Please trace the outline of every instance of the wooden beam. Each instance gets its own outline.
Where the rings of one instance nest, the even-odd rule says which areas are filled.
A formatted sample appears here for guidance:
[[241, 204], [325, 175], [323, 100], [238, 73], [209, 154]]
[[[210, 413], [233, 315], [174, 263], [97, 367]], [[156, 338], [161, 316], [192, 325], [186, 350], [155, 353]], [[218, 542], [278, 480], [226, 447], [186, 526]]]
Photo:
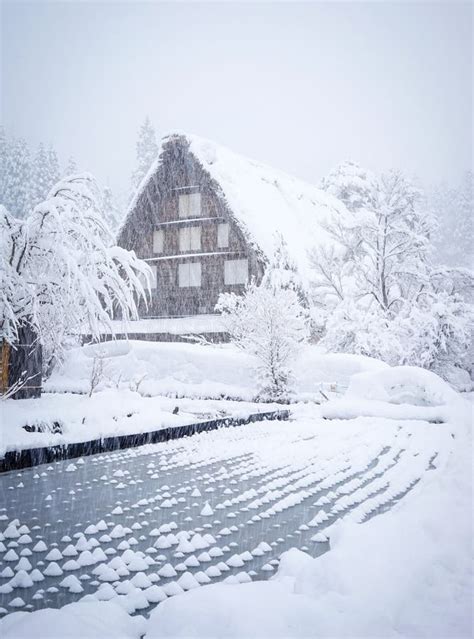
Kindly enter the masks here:
[[0, 383], [0, 391], [2, 394], [6, 393], [8, 389], [9, 375], [10, 344], [6, 340], [2, 340], [0, 367], [1, 378]]

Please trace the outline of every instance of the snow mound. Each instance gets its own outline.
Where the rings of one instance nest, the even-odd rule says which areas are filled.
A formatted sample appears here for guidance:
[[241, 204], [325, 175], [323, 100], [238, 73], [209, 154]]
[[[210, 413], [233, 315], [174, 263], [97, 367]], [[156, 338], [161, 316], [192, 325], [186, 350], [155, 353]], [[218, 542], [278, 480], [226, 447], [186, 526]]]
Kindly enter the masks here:
[[234, 584], [216, 584], [194, 589], [179, 597], [168, 599], [160, 604], [151, 614], [147, 627], [146, 639], [161, 639], [169, 637], [212, 639], [218, 637], [241, 639], [268, 637], [279, 638], [297, 637], [299, 628], [305, 628], [305, 636], [315, 636], [307, 631], [317, 622], [316, 612], [312, 610], [312, 600], [305, 596], [290, 598], [287, 585], [279, 582]]
[[410, 404], [420, 406], [439, 406], [459, 402], [459, 396], [447, 383], [434, 373], [417, 367], [409, 366], [399, 366], [372, 372], [360, 373], [352, 377], [346, 394], [347, 399], [353, 397], [360, 399], [378, 400], [394, 404]]
[[0, 636], [4, 639], [30, 639], [34, 637], [40, 639], [138, 639], [143, 634], [145, 620], [141, 617], [131, 617], [119, 606], [111, 602], [93, 602], [89, 601], [69, 604], [60, 609], [53, 609], [49, 608], [29, 613], [25, 612], [19, 612], [11, 614], [0, 620]]

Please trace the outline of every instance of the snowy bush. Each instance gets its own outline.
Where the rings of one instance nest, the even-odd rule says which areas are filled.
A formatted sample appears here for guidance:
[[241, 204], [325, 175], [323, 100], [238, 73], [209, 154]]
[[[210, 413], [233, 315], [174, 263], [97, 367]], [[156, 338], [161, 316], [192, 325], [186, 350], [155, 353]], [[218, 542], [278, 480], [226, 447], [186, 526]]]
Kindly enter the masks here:
[[100, 205], [100, 193], [92, 176], [84, 174], [69, 177], [59, 182], [50, 192], [47, 199], [36, 207], [29, 216], [21, 220], [11, 215], [4, 207], [0, 207], [0, 269], [2, 280], [0, 295], [0, 335], [13, 346], [23, 325], [30, 327], [40, 342], [52, 356], [58, 353], [67, 335], [85, 328], [97, 338], [103, 325], [108, 325], [113, 314], [118, 311], [124, 318], [137, 319], [138, 315], [136, 305], [139, 298], [145, 296], [144, 282], [149, 278], [149, 267], [132, 253], [111, 244], [111, 235], [103, 221]]
[[291, 364], [300, 344], [307, 340], [309, 331], [307, 311], [303, 308], [294, 290], [266, 285], [257, 286], [252, 283], [247, 288], [243, 296], [238, 296], [232, 293], [225, 293], [220, 296], [216, 310], [222, 314], [223, 323], [230, 336], [231, 340], [239, 349], [256, 356], [259, 362], [258, 369], [259, 397], [264, 400], [271, 400], [281, 401], [288, 398], [291, 386], [292, 376]]

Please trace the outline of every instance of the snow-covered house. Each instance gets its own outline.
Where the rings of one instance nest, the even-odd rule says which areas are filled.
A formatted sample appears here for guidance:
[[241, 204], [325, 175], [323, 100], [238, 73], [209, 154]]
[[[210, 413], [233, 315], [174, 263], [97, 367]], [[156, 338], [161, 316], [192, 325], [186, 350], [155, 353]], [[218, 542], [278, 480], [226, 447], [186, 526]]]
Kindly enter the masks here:
[[[118, 234], [118, 245], [133, 250], [151, 266], [153, 275], [151, 303], [141, 309], [141, 319], [201, 316], [211, 321], [219, 294], [223, 291], [241, 293], [249, 279], [260, 280], [270, 257], [274, 251], [277, 233], [282, 235], [303, 279], [309, 274], [308, 250], [326, 240], [322, 222], [342, 206], [338, 201], [315, 187], [262, 164], [238, 155], [223, 147], [192, 135], [173, 133], [162, 140], [158, 157], [139, 187]], [[205, 319], [196, 332], [207, 332]], [[129, 329], [133, 332], [143, 332], [143, 321], [140, 329]]]

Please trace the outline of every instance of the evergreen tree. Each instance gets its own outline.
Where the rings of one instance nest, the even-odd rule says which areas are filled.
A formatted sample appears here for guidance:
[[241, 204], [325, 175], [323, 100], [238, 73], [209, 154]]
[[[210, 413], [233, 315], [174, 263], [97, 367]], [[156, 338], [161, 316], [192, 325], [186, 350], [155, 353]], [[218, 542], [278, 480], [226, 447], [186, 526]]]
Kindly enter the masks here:
[[31, 167], [30, 154], [27, 144], [24, 139], [16, 139], [9, 146], [9, 152], [6, 158], [3, 191], [3, 204], [10, 213], [17, 217], [24, 217], [28, 214], [31, 197], [29, 192], [30, 188]]
[[79, 173], [78, 172], [78, 167], [75, 158], [72, 156], [70, 156], [64, 170], [63, 174], [65, 177]]
[[452, 187], [445, 184], [438, 185], [433, 191], [430, 197], [430, 204], [436, 216], [439, 227], [439, 231], [436, 238], [436, 258], [438, 263], [455, 267], [459, 266], [472, 268], [473, 262], [474, 229], [473, 216], [473, 173], [468, 170], [457, 187]]
[[132, 188], [135, 189], [137, 188], [148, 171], [152, 163], [155, 159], [158, 153], [158, 148], [155, 130], [148, 116], [147, 116], [143, 124], [140, 129], [136, 146], [136, 167], [132, 176]]
[[52, 145], [49, 145], [47, 152], [47, 179], [48, 191], [57, 183], [60, 178], [60, 169], [57, 154]]
[[103, 190], [103, 216], [110, 230], [115, 234], [122, 218], [122, 212], [118, 206], [112, 190], [108, 185]]
[[48, 184], [48, 169], [47, 171], [48, 159], [46, 149], [41, 142], [32, 163], [31, 172], [30, 189], [29, 187], [30, 199], [30, 210], [45, 199], [51, 185]]
[[4, 203], [3, 202], [5, 191], [5, 176], [9, 149], [8, 145], [9, 143], [6, 136], [4, 127], [0, 125], [0, 202]]
[[458, 247], [459, 264], [467, 266], [469, 268], [473, 268], [474, 234], [473, 203], [473, 187], [474, 175], [472, 171], [468, 171], [464, 175], [457, 192], [455, 216], [455, 230], [453, 240], [454, 244]]
[[271, 260], [265, 271], [262, 281], [262, 285], [274, 289], [280, 288], [287, 290], [292, 290], [297, 294], [299, 302], [305, 309], [309, 306], [307, 294], [296, 265], [289, 254], [287, 244], [284, 238], [280, 233], [276, 233], [275, 238], [275, 249]]
[[55, 151], [50, 145], [47, 150], [42, 142], [39, 144], [38, 150], [33, 160], [31, 168], [31, 175], [29, 188], [30, 210], [45, 199], [53, 186], [59, 179], [59, 162]]

